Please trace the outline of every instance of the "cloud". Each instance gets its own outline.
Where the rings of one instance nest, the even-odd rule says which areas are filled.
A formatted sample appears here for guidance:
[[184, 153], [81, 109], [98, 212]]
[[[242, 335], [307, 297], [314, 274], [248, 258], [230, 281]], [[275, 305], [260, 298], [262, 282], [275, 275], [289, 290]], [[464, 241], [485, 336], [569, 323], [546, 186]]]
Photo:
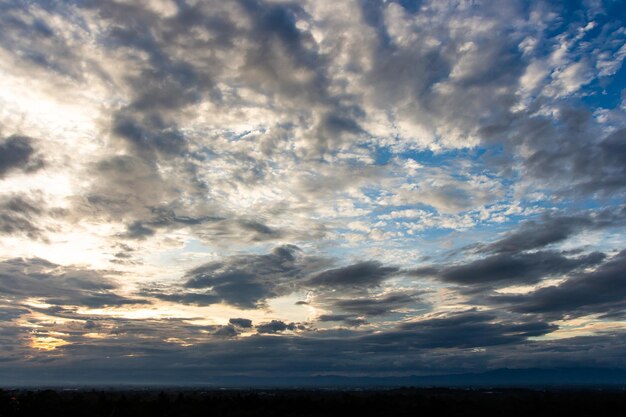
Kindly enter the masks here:
[[332, 303], [333, 308], [337, 308], [338, 310], [354, 314], [358, 316], [376, 316], [388, 314], [393, 311], [398, 309], [405, 308], [416, 303], [417, 299], [411, 295], [403, 293], [393, 293], [374, 298], [344, 299], [338, 299]]
[[565, 256], [560, 253], [552, 251], [539, 251], [539, 252], [516, 254], [499, 254], [456, 266], [445, 267], [435, 274], [444, 281], [464, 285], [489, 285], [534, 284], [550, 276], [558, 276], [569, 273], [574, 270], [597, 265], [605, 258], [604, 254], [597, 252], [575, 258]]
[[288, 330], [294, 330], [298, 327], [293, 323], [288, 324], [282, 321], [278, 320], [272, 320], [272, 321], [265, 323], [260, 324], [256, 326], [257, 332], [263, 334], [274, 334], [282, 332]]
[[339, 321], [343, 322], [346, 326], [353, 327], [357, 327], [362, 326], [368, 324], [368, 322], [366, 319], [353, 317], [345, 315], [322, 315], [317, 319], [322, 322], [332, 322]]
[[243, 318], [230, 318], [229, 320], [229, 324], [242, 328], [251, 328], [252, 326], [252, 320]]
[[549, 245], [563, 242], [569, 238], [584, 231], [623, 227], [626, 220], [626, 207], [618, 206], [619, 207], [584, 212], [575, 214], [562, 214], [558, 215], [548, 214], [544, 215], [538, 220], [532, 220], [524, 222], [516, 229], [507, 233], [504, 237], [490, 244], [475, 246], [478, 251], [501, 253], [514, 253], [523, 251], [543, 248]]
[[48, 304], [59, 306], [82, 306], [94, 308], [148, 303], [143, 299], [129, 298], [116, 294], [118, 286], [114, 281], [106, 277], [102, 273], [78, 268], [60, 266], [39, 258], [27, 259], [16, 258], [0, 262], [0, 290], [5, 296], [17, 302], [22, 302], [29, 298], [39, 299]]
[[298, 247], [291, 245], [285, 245], [274, 248], [271, 253], [263, 255], [240, 255], [204, 265], [193, 269], [185, 274], [184, 290], [171, 293], [157, 291], [147, 291], [158, 298], [185, 303], [203, 305], [215, 304], [220, 302], [243, 308], [254, 308], [264, 305], [268, 299], [293, 292], [298, 288], [298, 281], [312, 272], [328, 265], [328, 261], [321, 258], [303, 256]]
[[380, 262], [372, 261], [366, 261], [340, 268], [324, 271], [312, 277], [308, 280], [308, 284], [318, 287], [338, 288], [363, 287], [370, 287], [380, 285], [384, 280], [393, 276], [400, 269], [393, 267], [383, 266]]
[[23, 234], [33, 239], [42, 239], [44, 231], [37, 223], [37, 219], [43, 214], [44, 210], [40, 201], [36, 201], [25, 196], [17, 195], [5, 195], [0, 198], [0, 232], [8, 235], [19, 234]]
[[[600, 196], [605, 197], [617, 192], [622, 193], [625, 185], [623, 179], [626, 150], [623, 144], [626, 130], [620, 129], [607, 134], [597, 130], [588, 110], [565, 108], [560, 109], [560, 117], [555, 123], [545, 118], [529, 119], [519, 126], [515, 137], [522, 139], [529, 151], [524, 163], [524, 173], [535, 180], [544, 187], [552, 189], [564, 195], [575, 196]], [[549, 146], [546, 141], [549, 137], [551, 141]]]
[[482, 347], [521, 343], [529, 337], [541, 336], [556, 330], [558, 326], [539, 321], [519, 322], [499, 320], [494, 314], [484, 312], [469, 311], [458, 313], [443, 317], [438, 317], [401, 324], [396, 332], [389, 332], [384, 335], [374, 335], [366, 337], [366, 340], [375, 340], [381, 343], [404, 343], [417, 348], [446, 348], [459, 347], [463, 348]]
[[14, 135], [0, 140], [0, 179], [12, 171], [20, 170], [26, 172], [33, 172], [43, 167], [44, 163], [36, 154], [35, 150], [32, 145], [33, 139], [26, 136]]
[[[252, 254], [235, 256], [200, 266], [189, 271], [185, 274], [182, 288], [146, 287], [144, 294], [167, 300], [186, 304], [205, 305], [223, 303], [242, 308], [258, 308], [264, 306], [269, 299], [304, 291], [315, 291], [320, 302], [331, 296], [334, 289], [342, 289], [346, 294], [376, 288], [399, 272], [399, 268], [387, 266], [375, 261], [360, 262], [340, 268], [327, 269], [334, 263], [334, 259], [306, 255], [295, 245], [282, 245], [274, 248], [270, 253], [262, 255]], [[402, 295], [379, 300], [379, 310], [386, 303], [400, 302]]]
[[498, 305], [502, 305], [514, 311], [524, 313], [542, 313], [548, 316], [565, 317], [575, 317], [592, 314], [599, 314], [605, 317], [622, 317], [626, 312], [626, 304], [624, 300], [626, 296], [626, 287], [623, 282], [623, 272], [626, 265], [626, 251], [622, 251], [609, 259], [591, 272], [581, 272], [573, 274], [560, 284], [538, 289], [527, 294], [519, 295], [499, 295], [491, 297], [491, 301]]

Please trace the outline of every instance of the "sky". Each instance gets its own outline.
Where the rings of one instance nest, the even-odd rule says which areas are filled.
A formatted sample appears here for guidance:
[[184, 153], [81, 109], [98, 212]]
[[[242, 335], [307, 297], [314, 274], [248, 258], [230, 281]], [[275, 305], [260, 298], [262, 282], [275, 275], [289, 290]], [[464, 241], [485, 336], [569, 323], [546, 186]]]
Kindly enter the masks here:
[[0, 380], [36, 383], [42, 375], [63, 380], [171, 383], [212, 377], [393, 376], [444, 374], [511, 368], [582, 366], [626, 368], [626, 65], [626, 10], [619, 0], [550, 1], [408, 0], [143, 0], [1, 1], [0, 13]]

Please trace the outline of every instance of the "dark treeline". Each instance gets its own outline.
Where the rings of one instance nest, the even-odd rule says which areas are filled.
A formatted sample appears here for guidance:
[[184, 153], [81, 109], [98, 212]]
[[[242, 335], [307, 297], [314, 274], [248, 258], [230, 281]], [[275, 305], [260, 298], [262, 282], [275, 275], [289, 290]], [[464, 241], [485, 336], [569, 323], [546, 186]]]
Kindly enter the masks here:
[[80, 390], [76, 391], [52, 390], [0, 390], [0, 416], [34, 416], [38, 417], [55, 416], [129, 417], [146, 416], [319, 416], [555, 416], [626, 416], [626, 392], [615, 390], [554, 390], [550, 391], [511, 389], [486, 390], [434, 389], [409, 389], [350, 391], [301, 390], [284, 390], [180, 391], [176, 390], [154, 391], [129, 390], [123, 391]]

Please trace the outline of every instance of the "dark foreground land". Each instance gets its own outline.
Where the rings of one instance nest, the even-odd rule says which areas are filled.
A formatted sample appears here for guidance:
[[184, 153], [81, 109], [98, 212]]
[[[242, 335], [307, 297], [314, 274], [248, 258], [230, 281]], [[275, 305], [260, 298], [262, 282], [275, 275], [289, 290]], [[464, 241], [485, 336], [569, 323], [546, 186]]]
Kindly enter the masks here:
[[0, 416], [108, 416], [155, 416], [387, 416], [577, 416], [626, 416], [626, 391], [614, 389], [608, 390], [579, 390], [481, 389], [404, 389], [349, 391], [315, 390], [187, 390], [0, 390]]

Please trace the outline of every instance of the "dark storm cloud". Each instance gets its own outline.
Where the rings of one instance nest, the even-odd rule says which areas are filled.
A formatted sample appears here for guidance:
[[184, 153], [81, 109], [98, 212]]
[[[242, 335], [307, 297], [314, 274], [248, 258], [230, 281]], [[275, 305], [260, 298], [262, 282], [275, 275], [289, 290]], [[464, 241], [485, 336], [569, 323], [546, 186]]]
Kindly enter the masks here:
[[0, 140], [0, 178], [15, 170], [21, 170], [27, 172], [35, 171], [43, 166], [43, 160], [36, 156], [35, 150], [32, 145], [33, 141], [31, 137], [14, 135]]
[[564, 317], [573, 317], [591, 314], [598, 314], [608, 317], [614, 316], [623, 317], [626, 312], [626, 282], [625, 278], [626, 264], [626, 251], [622, 251], [592, 271], [572, 274], [566, 281], [558, 285], [538, 289], [530, 293], [521, 295], [497, 295], [490, 298], [492, 302], [517, 312], [526, 313], [541, 313], [549, 316]]
[[322, 272], [310, 278], [308, 282], [311, 286], [333, 288], [368, 287], [380, 285], [384, 280], [390, 278], [400, 270], [394, 267], [383, 266], [380, 262], [374, 261], [366, 261], [340, 268], [333, 269]]
[[17, 258], [0, 262], [0, 292], [3, 296], [18, 302], [30, 297], [42, 299], [45, 303], [61, 306], [67, 305], [84, 306], [94, 308], [100, 307], [144, 303], [145, 301], [138, 299], [131, 299], [115, 294], [118, 287], [114, 282], [96, 271], [60, 266], [38, 258], [28, 259]]

